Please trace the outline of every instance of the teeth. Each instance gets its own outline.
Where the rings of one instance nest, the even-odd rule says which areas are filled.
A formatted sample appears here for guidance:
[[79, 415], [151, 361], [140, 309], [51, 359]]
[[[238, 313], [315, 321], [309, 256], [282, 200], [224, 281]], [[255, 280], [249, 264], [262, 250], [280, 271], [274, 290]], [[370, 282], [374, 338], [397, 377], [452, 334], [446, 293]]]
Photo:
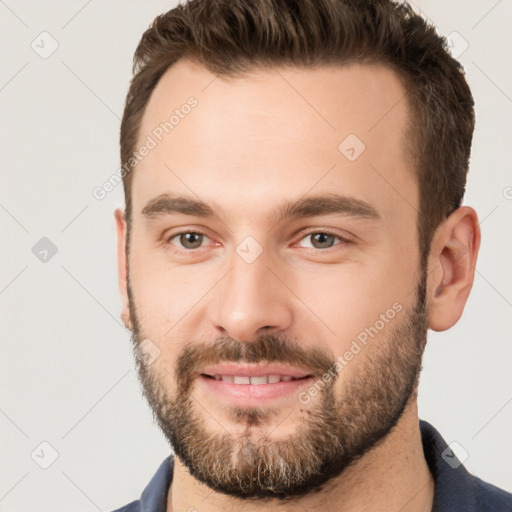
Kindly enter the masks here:
[[250, 384], [250, 377], [248, 376], [234, 376], [233, 384]]
[[213, 378], [216, 380], [222, 380], [223, 382], [227, 382], [237, 384], [245, 384], [260, 385], [269, 383], [269, 384], [281, 382], [286, 382], [297, 379], [291, 376], [285, 375], [279, 375], [249, 376], [218, 375], [214, 375]]
[[267, 376], [252, 376], [250, 379], [250, 383], [254, 385], [266, 384], [268, 383]]

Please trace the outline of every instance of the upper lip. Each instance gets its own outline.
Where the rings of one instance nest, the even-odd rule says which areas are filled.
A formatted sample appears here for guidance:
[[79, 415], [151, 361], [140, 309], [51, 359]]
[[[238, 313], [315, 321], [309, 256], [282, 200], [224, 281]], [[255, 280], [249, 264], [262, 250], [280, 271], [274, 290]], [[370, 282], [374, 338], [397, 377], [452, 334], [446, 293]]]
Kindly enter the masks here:
[[222, 365], [208, 366], [206, 367], [199, 373], [211, 376], [220, 375], [247, 376], [262, 376], [271, 375], [290, 376], [296, 378], [300, 378], [312, 375], [312, 373], [299, 368], [292, 367], [287, 365], [272, 365], [236, 364], [220, 364]]

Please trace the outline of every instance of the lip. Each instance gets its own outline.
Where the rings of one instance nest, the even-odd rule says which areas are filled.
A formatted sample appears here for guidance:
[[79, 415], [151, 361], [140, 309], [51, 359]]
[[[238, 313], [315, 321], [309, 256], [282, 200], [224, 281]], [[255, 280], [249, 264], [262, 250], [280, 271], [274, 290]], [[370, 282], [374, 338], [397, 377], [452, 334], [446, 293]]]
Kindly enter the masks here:
[[[282, 398], [287, 398], [291, 395], [296, 397], [301, 388], [312, 385], [314, 375], [299, 369], [284, 365], [267, 365], [263, 366], [232, 364], [206, 367], [197, 378], [198, 384], [217, 397], [226, 400], [233, 405], [242, 406], [251, 406], [261, 405]], [[258, 385], [248, 384], [236, 384], [215, 379], [207, 375], [259, 376], [268, 375], [287, 375], [293, 377], [297, 380], [283, 381]]]
[[266, 365], [256, 365], [247, 363], [249, 364], [224, 364], [205, 367], [201, 373], [211, 376], [218, 375], [249, 376], [279, 375], [286, 376], [290, 376], [297, 379], [312, 375], [312, 373], [304, 370], [286, 365], [276, 365], [272, 364]]

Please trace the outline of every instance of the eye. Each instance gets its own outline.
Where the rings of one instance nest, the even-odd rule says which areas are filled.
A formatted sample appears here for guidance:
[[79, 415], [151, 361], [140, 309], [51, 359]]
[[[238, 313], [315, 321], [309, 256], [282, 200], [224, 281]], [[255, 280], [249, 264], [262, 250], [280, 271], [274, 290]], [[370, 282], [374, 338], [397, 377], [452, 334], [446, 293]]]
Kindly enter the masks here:
[[[171, 240], [177, 239], [182, 248], [189, 250], [200, 248], [204, 239], [208, 237], [203, 233], [195, 231], [187, 231], [185, 232], [177, 233], [169, 237], [166, 241], [168, 243], [177, 246]], [[180, 248], [179, 244], [177, 247]]]
[[[351, 241], [337, 234], [333, 233], [329, 231], [316, 231], [306, 234], [300, 241], [310, 239], [312, 245], [308, 248], [319, 249], [328, 249], [336, 245], [347, 244], [351, 243]], [[341, 241], [337, 244], [334, 243], [335, 238]]]
[[[301, 242], [309, 238], [311, 241], [309, 248], [322, 250], [323, 249], [328, 249], [336, 245], [349, 244], [352, 242], [336, 233], [324, 230], [322, 231], [315, 231], [305, 234], [300, 240], [299, 245], [308, 248], [308, 246], [301, 245]], [[209, 238], [206, 234], [198, 231], [185, 231], [176, 233], [166, 239], [166, 243], [185, 250], [185, 252], [200, 248], [206, 244], [202, 243]], [[339, 243], [335, 243], [335, 239], [339, 239]], [[176, 239], [177, 243], [172, 241]]]

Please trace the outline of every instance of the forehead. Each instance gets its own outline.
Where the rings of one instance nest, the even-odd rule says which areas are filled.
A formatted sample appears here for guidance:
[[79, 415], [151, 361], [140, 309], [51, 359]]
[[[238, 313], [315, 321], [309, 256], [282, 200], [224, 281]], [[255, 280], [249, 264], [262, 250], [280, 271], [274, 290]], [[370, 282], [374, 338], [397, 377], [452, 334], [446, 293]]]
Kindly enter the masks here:
[[137, 148], [147, 145], [152, 147], [136, 166], [132, 188], [134, 210], [141, 211], [147, 202], [162, 193], [184, 193], [220, 204], [224, 202], [227, 209], [262, 210], [267, 204], [273, 207], [284, 195], [288, 199], [297, 198], [311, 191], [316, 193], [336, 191], [377, 205], [385, 216], [400, 213], [411, 216], [418, 205], [416, 185], [405, 138], [408, 114], [404, 88], [396, 74], [384, 65], [321, 66], [314, 68], [289, 68], [259, 69], [244, 77], [223, 78], [188, 60], [181, 60], [168, 69], [154, 90], [142, 119]]

